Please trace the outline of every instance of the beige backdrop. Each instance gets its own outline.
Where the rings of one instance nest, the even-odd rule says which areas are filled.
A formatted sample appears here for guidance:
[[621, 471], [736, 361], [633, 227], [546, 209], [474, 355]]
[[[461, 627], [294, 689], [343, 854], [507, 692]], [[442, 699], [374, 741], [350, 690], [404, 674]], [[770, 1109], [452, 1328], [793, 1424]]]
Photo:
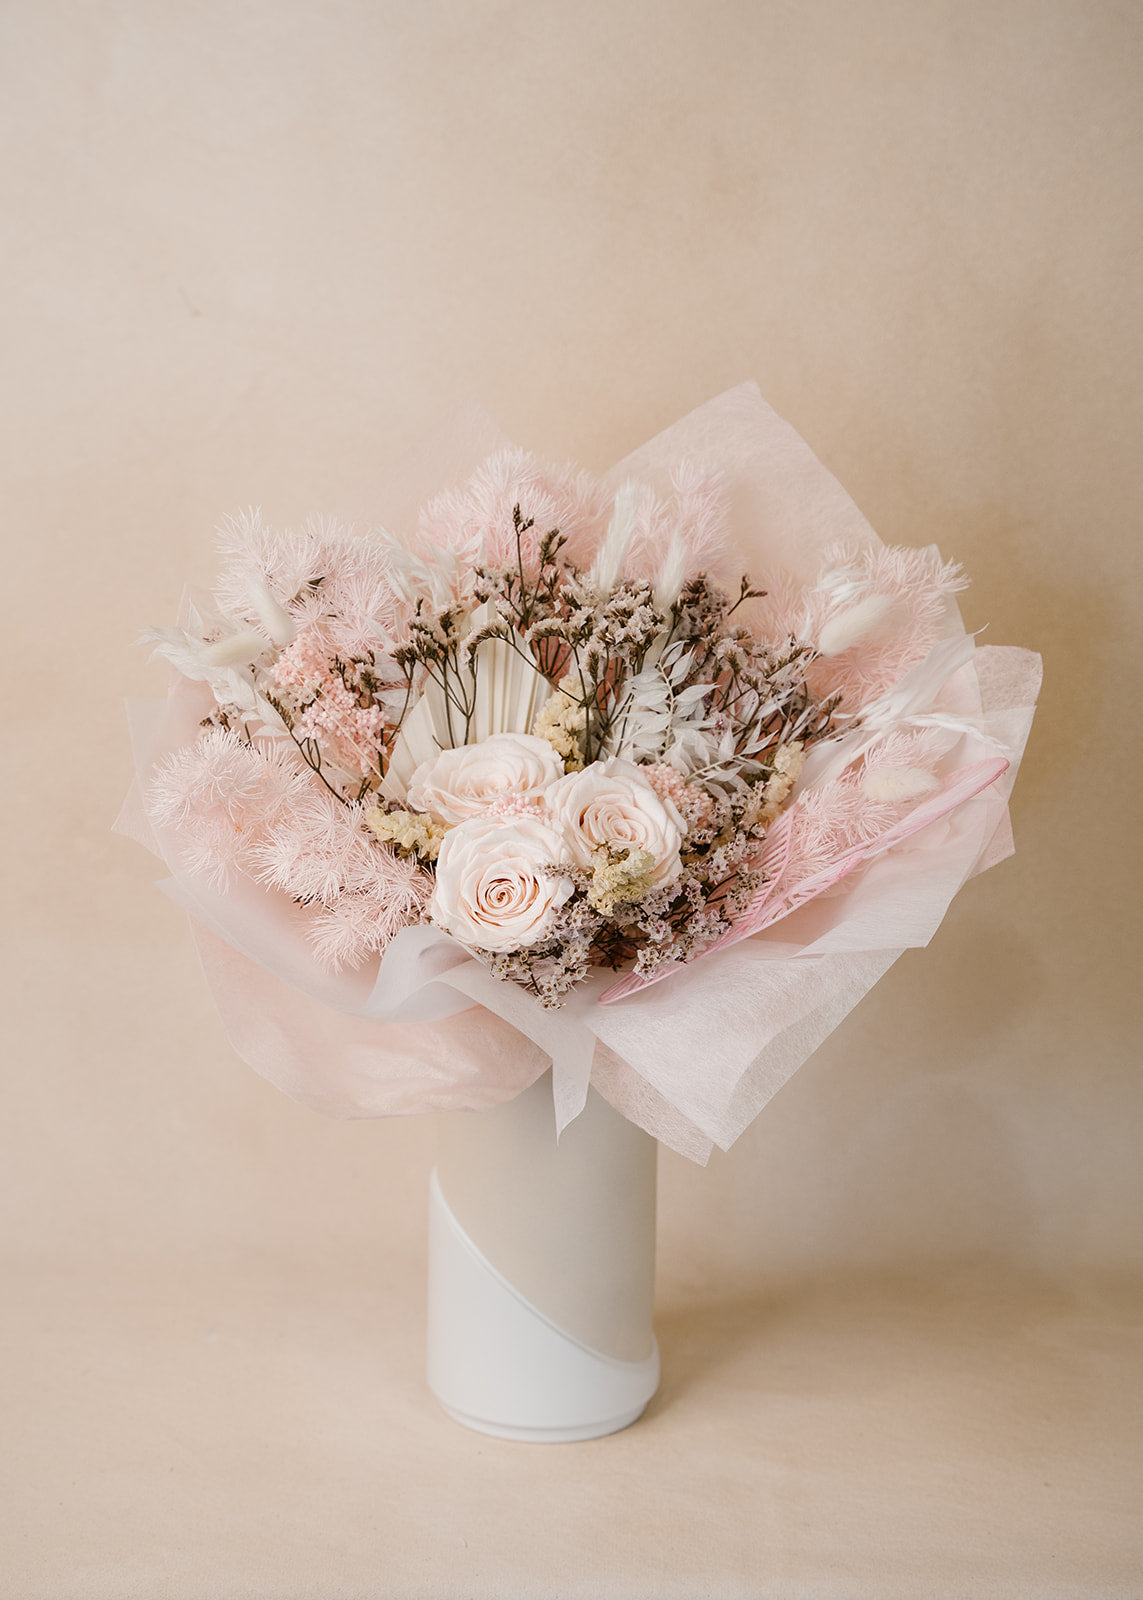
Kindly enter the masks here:
[[[1130, 1310], [1141, 1257], [1138, 927], [1142, 11], [1110, 0], [660, 0], [229, 0], [8, 0], [0, 8], [3, 214], [4, 750], [6, 1113], [0, 1135], [15, 1472], [0, 1502], [0, 1594], [37, 1596], [1139, 1594], [1139, 1399]], [[212, 573], [211, 528], [221, 512], [256, 502], [277, 520], [359, 504], [382, 465], [458, 399], [480, 400], [521, 444], [599, 469], [702, 400], [749, 376], [803, 434], [889, 542], [935, 543], [969, 567], [968, 625], [1043, 651], [1047, 685], [1013, 808], [1018, 856], [967, 888], [929, 951], [910, 953], [729, 1153], [704, 1172], [667, 1153], [661, 1165], [661, 1334], [668, 1381], [648, 1420], [618, 1440], [546, 1453], [470, 1439], [439, 1418], [419, 1387], [424, 1192], [433, 1134], [427, 1121], [329, 1125], [280, 1098], [232, 1057], [212, 1011], [182, 916], [152, 888], [157, 864], [108, 830], [130, 770], [120, 699], [163, 686], [130, 641]]]

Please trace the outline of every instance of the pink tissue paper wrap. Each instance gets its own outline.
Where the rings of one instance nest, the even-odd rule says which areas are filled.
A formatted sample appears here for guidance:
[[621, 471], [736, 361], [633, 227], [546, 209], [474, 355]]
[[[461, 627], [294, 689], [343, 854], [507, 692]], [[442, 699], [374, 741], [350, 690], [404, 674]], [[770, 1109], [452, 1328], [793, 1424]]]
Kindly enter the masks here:
[[[161, 856], [172, 874], [160, 887], [189, 913], [203, 966], [230, 1041], [245, 1062], [298, 1102], [338, 1119], [485, 1107], [513, 1098], [552, 1066], [558, 1128], [582, 1110], [589, 1083], [619, 1111], [659, 1140], [698, 1162], [729, 1146], [906, 948], [928, 944], [961, 884], [1013, 851], [1007, 801], [1029, 731], [1040, 677], [1040, 658], [1025, 649], [975, 646], [963, 639], [964, 660], [941, 692], [940, 707], [971, 724], [948, 763], [949, 771], [1004, 772], [965, 801], [876, 853], [855, 863], [837, 884], [749, 937], [730, 942], [660, 981], [599, 1003], [616, 974], [597, 970], [556, 1010], [545, 1010], [519, 987], [496, 978], [458, 943], [429, 924], [404, 929], [372, 964], [333, 976], [316, 963], [288, 895], [245, 880], [219, 892], [182, 868], [177, 840], [153, 828], [142, 801], [149, 772], [162, 757], [194, 740], [211, 703], [206, 686], [177, 678], [167, 701], [129, 703], [136, 779], [115, 827]], [[809, 583], [826, 545], [880, 543], [856, 506], [801, 439], [747, 383], [702, 406], [621, 461], [603, 481], [615, 487], [634, 477], [666, 493], [673, 470], [683, 459], [720, 472], [729, 493], [729, 525], [742, 570], [763, 581], [776, 568]], [[475, 409], [452, 418], [370, 501], [368, 516], [399, 533], [429, 496], [462, 480], [507, 440]], [[964, 633], [954, 610], [949, 635]]]

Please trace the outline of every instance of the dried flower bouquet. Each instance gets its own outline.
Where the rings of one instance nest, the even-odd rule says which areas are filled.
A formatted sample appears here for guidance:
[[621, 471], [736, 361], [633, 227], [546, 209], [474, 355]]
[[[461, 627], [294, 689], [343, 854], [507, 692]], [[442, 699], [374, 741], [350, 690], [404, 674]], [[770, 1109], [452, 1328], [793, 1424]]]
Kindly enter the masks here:
[[[678, 996], [749, 970], [730, 951], [748, 943], [773, 962], [847, 953], [845, 935], [814, 952], [812, 904], [823, 898], [834, 909], [817, 923], [836, 935], [843, 896], [867, 902], [879, 859], [934, 839], [943, 819], [990, 794], [969, 849], [911, 851], [918, 870], [936, 880], [954, 858], [957, 883], [980, 863], [1004, 816], [999, 781], [1019, 756], [1020, 728], [988, 724], [973, 641], [960, 627], [954, 597], [965, 580], [933, 551], [881, 547], [849, 507], [835, 533], [740, 572], [752, 530], [742, 527], [742, 438], [767, 432], [789, 449], [789, 432], [747, 387], [700, 411], [702, 449], [675, 445], [603, 484], [507, 448], [494, 450], [397, 533], [317, 522], [280, 532], [252, 513], [224, 525], [221, 575], [212, 596], [189, 605], [182, 626], [151, 629], [144, 637], [192, 685], [197, 721], [143, 763], [135, 826], [174, 864], [200, 922], [304, 992], [376, 1022], [438, 1021], [477, 1000], [556, 1061], [561, 1122], [577, 1112], [590, 1074], [629, 1115], [699, 1158], [732, 1127], [737, 1079], [711, 1116], [649, 1077], [624, 1028], [601, 1021], [638, 1007], [661, 1024]], [[276, 962], [226, 925], [228, 900], [288, 908], [291, 960]], [[1006, 698], [1027, 713], [1034, 694], [1027, 664]], [[769, 931], [793, 919], [795, 954], [780, 955]], [[847, 954], [897, 948], [866, 938]], [[304, 941], [316, 970], [298, 982]], [[754, 1013], [747, 1006], [734, 1038], [748, 1038]], [[726, 438], [711, 444], [709, 424], [721, 418]]]

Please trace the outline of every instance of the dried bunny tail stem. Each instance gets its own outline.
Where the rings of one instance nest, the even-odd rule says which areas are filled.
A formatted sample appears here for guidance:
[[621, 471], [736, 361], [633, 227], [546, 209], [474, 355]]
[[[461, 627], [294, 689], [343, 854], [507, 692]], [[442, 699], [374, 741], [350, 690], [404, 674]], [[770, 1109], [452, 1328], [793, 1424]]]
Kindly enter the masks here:
[[894, 803], [918, 798], [935, 790], [939, 782], [935, 774], [919, 766], [883, 766], [868, 770], [860, 781], [861, 790], [866, 797], [875, 803]]
[[654, 587], [654, 600], [657, 607], [667, 612], [678, 598], [688, 573], [690, 551], [688, 544], [678, 527], [672, 529], [668, 549]]
[[587, 585], [598, 593], [606, 596], [614, 589], [620, 576], [635, 529], [642, 492], [641, 486], [635, 480], [628, 480], [616, 493], [613, 513], [606, 534], [588, 575]]
[[248, 579], [248, 586], [251, 602], [258, 617], [271, 641], [280, 648], [287, 646], [293, 641], [296, 633], [296, 626], [290, 615], [275, 598], [261, 575], [255, 574]]
[[328, 630], [342, 650], [369, 636], [369, 619], [376, 615], [390, 631], [411, 607], [396, 581], [400, 557], [382, 535], [342, 524], [331, 518], [312, 517], [297, 529], [277, 529], [264, 522], [259, 512], [251, 511], [226, 519], [217, 533], [224, 564], [214, 587], [215, 601], [225, 614], [261, 631], [280, 649], [289, 645], [298, 629], [317, 624]]
[[837, 544], [826, 551], [817, 584], [805, 592], [792, 625], [800, 636], [817, 642], [819, 656], [811, 678], [818, 693], [841, 692], [848, 709], [855, 709], [892, 686], [951, 630], [955, 596], [967, 583], [958, 565], [943, 560], [935, 547], [916, 549], [889, 546], [864, 551]]
[[818, 631], [817, 647], [820, 654], [826, 658], [838, 655], [854, 647], [877, 627], [894, 607], [894, 597], [884, 594], [870, 594], [852, 605], [835, 612], [827, 618]]
[[940, 728], [953, 733], [973, 731], [974, 721], [935, 709], [939, 693], [951, 677], [971, 660], [976, 642], [971, 634], [938, 641], [923, 660], [909, 669], [892, 688], [861, 708], [861, 716], [853, 728], [838, 738], [821, 742], [809, 755], [800, 786], [803, 791], [827, 783], [880, 743], [888, 734]]
[[266, 638], [252, 630], [246, 630], [220, 639], [206, 648], [206, 658], [211, 666], [220, 668], [248, 666], [257, 660], [267, 649]]
[[957, 736], [949, 731], [938, 728], [892, 731], [866, 752], [855, 776], [861, 792], [875, 805], [917, 800], [939, 788], [938, 765]]

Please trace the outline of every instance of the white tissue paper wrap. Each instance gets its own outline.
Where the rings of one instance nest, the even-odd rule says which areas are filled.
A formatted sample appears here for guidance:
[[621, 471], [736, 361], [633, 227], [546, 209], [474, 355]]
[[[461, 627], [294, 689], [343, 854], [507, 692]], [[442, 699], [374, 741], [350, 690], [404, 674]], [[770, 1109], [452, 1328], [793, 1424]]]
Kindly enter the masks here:
[[[940, 708], [972, 724], [947, 762], [949, 771], [1002, 756], [1008, 769], [974, 797], [857, 868], [833, 888], [753, 936], [710, 953], [665, 979], [601, 1005], [617, 975], [598, 969], [555, 1010], [545, 1010], [520, 987], [497, 979], [459, 944], [431, 925], [406, 928], [370, 965], [334, 977], [316, 962], [289, 896], [242, 879], [220, 892], [183, 869], [177, 840], [154, 829], [141, 799], [154, 762], [193, 740], [212, 703], [207, 688], [178, 678], [168, 700], [129, 705], [137, 777], [116, 826], [163, 858], [172, 875], [161, 886], [190, 915], [204, 968], [230, 1040], [244, 1061], [294, 1099], [331, 1116], [347, 1118], [487, 1106], [513, 1098], [552, 1065], [558, 1126], [563, 1127], [582, 1110], [589, 1082], [617, 1109], [660, 1140], [701, 1163], [716, 1144], [725, 1150], [906, 948], [928, 944], [961, 884], [1013, 851], [1007, 801], [1031, 723], [1040, 674], [1039, 657], [1020, 648], [973, 647], [965, 641], [966, 658], [941, 691]], [[841, 540], [876, 546], [877, 537], [838, 483], [749, 383], [728, 392], [677, 423], [615, 467], [606, 481], [617, 486], [634, 477], [664, 492], [682, 459], [721, 471], [729, 493], [729, 521], [743, 570], [762, 581], [776, 568], [809, 582], [825, 546]], [[434, 492], [460, 481], [505, 441], [481, 413], [456, 418], [369, 506], [369, 518], [397, 531]]]

